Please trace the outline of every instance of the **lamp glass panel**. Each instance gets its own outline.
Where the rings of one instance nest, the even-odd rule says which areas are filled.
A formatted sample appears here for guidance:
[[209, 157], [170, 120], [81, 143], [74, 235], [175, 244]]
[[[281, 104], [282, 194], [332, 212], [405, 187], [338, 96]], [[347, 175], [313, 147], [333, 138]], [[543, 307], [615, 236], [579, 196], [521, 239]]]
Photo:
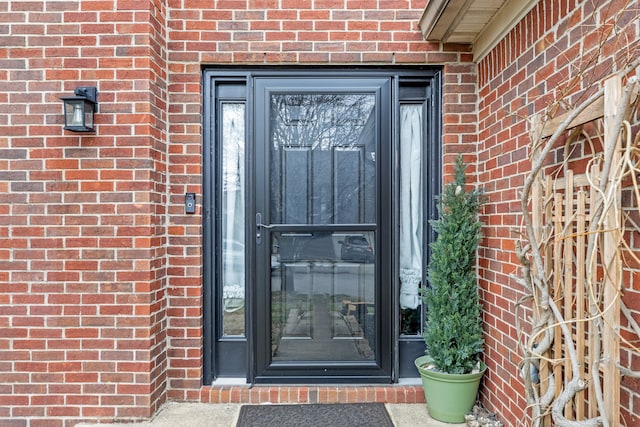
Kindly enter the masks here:
[[83, 126], [83, 100], [64, 100], [65, 112], [65, 125], [74, 127], [79, 126]]
[[78, 103], [74, 103], [74, 106], [72, 118], [72, 123], [70, 123], [74, 126], [82, 126], [83, 124], [83, 108], [82, 104]]
[[94, 125], [93, 121], [94, 109], [94, 105], [93, 103], [88, 101], [84, 101], [84, 125], [88, 128], [93, 129]]

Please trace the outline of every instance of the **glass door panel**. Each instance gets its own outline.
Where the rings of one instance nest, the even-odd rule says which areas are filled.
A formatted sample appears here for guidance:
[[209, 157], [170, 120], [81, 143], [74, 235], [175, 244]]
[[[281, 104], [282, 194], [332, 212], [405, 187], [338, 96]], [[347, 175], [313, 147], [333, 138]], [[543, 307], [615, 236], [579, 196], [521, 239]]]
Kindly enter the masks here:
[[271, 298], [271, 338], [272, 358], [273, 362], [304, 361], [353, 361], [374, 360], [376, 347], [375, 320], [376, 311], [375, 272], [373, 249], [373, 233], [364, 231], [355, 234], [333, 233], [272, 233], [272, 247]]
[[375, 94], [273, 94], [270, 100], [270, 183], [271, 219], [273, 224], [344, 224], [375, 223], [376, 189], [375, 157], [377, 139], [374, 131], [376, 122]]
[[271, 271], [271, 310], [272, 362], [373, 360], [372, 345], [375, 349], [375, 331], [370, 331], [371, 345], [365, 342], [365, 321], [374, 329], [375, 306], [374, 241], [361, 234], [347, 235], [333, 231], [333, 227], [313, 227], [313, 225], [350, 224], [374, 224], [376, 195], [375, 167], [376, 137], [372, 130], [375, 122], [375, 94], [332, 93], [292, 94], [271, 94], [270, 101], [270, 199], [272, 224], [306, 225], [304, 232], [272, 233], [272, 247], [278, 250], [270, 258], [280, 256], [279, 267]]

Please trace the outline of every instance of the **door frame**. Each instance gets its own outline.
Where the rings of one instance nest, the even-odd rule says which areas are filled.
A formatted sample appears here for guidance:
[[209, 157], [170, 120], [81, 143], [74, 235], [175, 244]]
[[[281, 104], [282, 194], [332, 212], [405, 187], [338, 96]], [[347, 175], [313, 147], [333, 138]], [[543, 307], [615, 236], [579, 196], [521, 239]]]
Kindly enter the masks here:
[[[225, 339], [224, 346], [220, 341], [218, 315], [220, 307], [216, 284], [217, 264], [215, 257], [216, 227], [216, 180], [218, 169], [215, 141], [215, 86], [221, 82], [234, 82], [246, 84], [246, 110], [250, 111], [253, 104], [253, 77], [299, 77], [304, 78], [358, 76], [363, 78], [380, 77], [391, 77], [392, 83], [391, 106], [392, 110], [392, 123], [396, 123], [399, 116], [399, 86], [401, 80], [405, 84], [425, 85], [429, 87], [427, 119], [430, 124], [424, 136], [425, 151], [423, 156], [425, 168], [430, 171], [423, 179], [427, 184], [424, 198], [425, 222], [425, 237], [429, 242], [435, 237], [427, 221], [436, 215], [434, 196], [439, 194], [441, 183], [441, 99], [442, 67], [425, 66], [399, 68], [363, 67], [288, 68], [262, 67], [246, 68], [206, 67], [203, 71], [203, 198], [202, 202], [203, 250], [203, 384], [211, 384], [219, 377], [245, 378], [251, 384], [255, 376], [255, 353], [254, 324], [255, 300], [251, 290], [256, 286], [249, 286], [246, 295], [246, 339]], [[417, 376], [412, 365], [414, 358], [424, 352], [424, 342], [421, 336], [401, 336], [400, 331], [398, 244], [398, 233], [390, 231], [391, 261], [388, 265], [391, 287], [390, 318], [393, 323], [389, 346], [391, 372], [385, 381], [397, 382], [401, 378]], [[397, 168], [399, 132], [398, 126], [392, 124], [391, 141], [391, 165], [388, 190], [378, 189], [392, 192], [388, 199], [393, 201], [388, 208], [390, 230], [398, 230], [399, 218], [399, 181]], [[250, 198], [255, 193], [254, 150], [249, 148], [246, 155], [247, 191], [245, 236], [250, 240], [255, 234], [254, 211]], [[220, 358], [227, 360], [230, 351], [235, 354], [234, 363], [244, 366], [244, 374], [238, 369], [221, 373]], [[256, 265], [256, 256], [253, 243], [247, 247], [246, 260], [247, 265]], [[245, 277], [248, 283], [256, 283], [256, 269], [247, 269]], [[252, 132], [246, 131], [246, 147], [254, 147], [255, 143]], [[246, 114], [246, 129], [253, 129], [252, 114]], [[425, 259], [428, 259], [428, 245], [425, 245]], [[292, 383], [300, 380], [292, 376]]]

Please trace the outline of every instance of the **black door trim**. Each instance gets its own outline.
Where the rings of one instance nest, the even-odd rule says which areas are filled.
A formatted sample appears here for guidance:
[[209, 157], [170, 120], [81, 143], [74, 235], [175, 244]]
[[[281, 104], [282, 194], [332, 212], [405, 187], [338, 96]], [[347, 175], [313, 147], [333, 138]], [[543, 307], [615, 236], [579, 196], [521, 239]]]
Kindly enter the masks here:
[[[394, 82], [392, 103], [396, 121], [398, 116], [398, 81], [414, 80], [430, 86], [430, 108], [427, 118], [430, 124], [426, 138], [425, 164], [433, 173], [427, 177], [429, 194], [425, 194], [425, 209], [429, 214], [425, 221], [434, 216], [435, 206], [431, 201], [439, 191], [441, 179], [441, 100], [442, 66], [375, 67], [345, 66], [290, 68], [268, 66], [247, 68], [222, 66], [203, 66], [203, 184], [202, 207], [203, 245], [203, 384], [210, 384], [220, 376], [241, 376], [222, 372], [216, 361], [219, 342], [217, 316], [219, 308], [216, 303], [216, 268], [214, 244], [216, 240], [216, 229], [215, 180], [217, 171], [214, 138], [215, 125], [214, 110], [215, 95], [213, 90], [217, 81], [227, 81], [244, 82], [247, 86], [247, 110], [253, 105], [251, 85], [254, 77], [342, 77], [346, 75], [366, 78], [377, 77], [391, 77]], [[398, 320], [399, 316], [398, 289], [397, 237], [391, 230], [396, 230], [398, 225], [397, 210], [397, 171], [391, 170], [388, 182], [395, 183], [388, 188], [393, 202], [388, 208], [391, 226], [389, 241], [393, 249], [393, 261], [390, 265], [393, 289], [391, 293], [391, 318], [393, 322], [390, 346], [392, 363], [391, 381], [396, 382], [398, 378], [412, 376], [411, 367], [407, 368], [408, 361], [413, 359], [412, 353], [423, 352], [424, 344], [421, 337], [400, 337]], [[245, 348], [246, 370], [245, 377], [249, 383], [255, 374], [254, 340], [248, 339], [242, 344]], [[399, 129], [393, 129], [392, 158], [396, 165]], [[247, 336], [251, 337], [255, 318], [249, 313], [246, 320]], [[247, 313], [254, 311], [252, 295], [249, 291], [246, 295]], [[346, 382], [359, 381], [350, 369], [342, 380]], [[255, 191], [252, 185], [254, 176], [247, 176], [247, 195]], [[251, 249], [247, 254], [247, 264], [255, 263], [255, 253]], [[247, 166], [253, 165], [254, 160], [250, 150], [247, 156]], [[254, 227], [248, 224], [245, 236], [253, 236]], [[255, 277], [248, 269], [247, 282], [255, 283]], [[247, 116], [247, 129], [253, 129], [252, 116]], [[252, 134], [247, 132], [247, 146], [253, 146]], [[291, 382], [302, 382], [303, 377], [290, 376]], [[255, 212], [248, 208], [246, 218], [252, 218]], [[429, 227], [425, 227], [425, 237], [431, 237]], [[248, 166], [247, 171], [251, 174], [253, 168]]]

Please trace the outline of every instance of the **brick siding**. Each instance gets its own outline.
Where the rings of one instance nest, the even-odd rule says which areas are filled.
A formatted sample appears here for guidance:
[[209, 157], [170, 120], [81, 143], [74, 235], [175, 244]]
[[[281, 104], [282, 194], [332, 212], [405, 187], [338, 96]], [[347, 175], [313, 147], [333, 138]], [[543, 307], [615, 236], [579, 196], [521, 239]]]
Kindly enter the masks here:
[[[0, 425], [68, 425], [82, 419], [149, 418], [166, 399], [167, 199], [166, 11], [157, 1], [13, 1], [0, 3], [0, 199], [0, 257]], [[97, 134], [84, 136], [63, 131], [60, 96], [68, 96], [80, 85], [98, 85]]]
[[339, 65], [388, 66], [433, 64], [444, 65], [443, 96], [446, 104], [451, 103], [444, 113], [445, 160], [453, 162], [456, 152], [474, 153], [476, 141], [476, 70], [469, 47], [424, 42], [416, 25], [425, 4], [400, 1], [379, 2], [375, 1], [354, 2], [348, 1], [285, 2], [277, 9], [277, 2], [219, 1], [215, 10], [203, 10], [203, 1], [185, 1], [182, 8], [169, 8], [169, 129], [171, 144], [169, 158], [172, 201], [175, 206], [169, 208], [169, 241], [170, 247], [168, 327], [169, 344], [168, 395], [170, 399], [198, 399], [202, 374], [201, 294], [202, 290], [201, 268], [202, 264], [200, 218], [183, 216], [182, 197], [187, 190], [202, 194], [201, 147], [201, 66], [208, 65], [220, 67], [277, 65], [284, 66]]
[[[486, 359], [489, 369], [483, 383], [483, 403], [500, 414], [506, 425], [518, 425], [527, 415], [524, 387], [520, 379], [520, 356], [517, 348], [518, 336], [515, 327], [516, 305], [524, 290], [509, 277], [521, 268], [515, 253], [516, 236], [512, 231], [521, 227], [520, 191], [524, 183], [525, 174], [530, 170], [528, 124], [524, 118], [542, 111], [560, 92], [561, 84], [574, 76], [582, 61], [592, 53], [602, 32], [611, 27], [602, 27], [617, 13], [621, 14], [621, 24], [631, 22], [624, 37], [611, 37], [616, 40], [606, 45], [594, 73], [588, 72], [581, 84], [570, 91], [569, 99], [573, 100], [600, 80], [619, 68], [624, 55], [629, 52], [637, 57], [640, 28], [638, 13], [639, 1], [619, 1], [615, 2], [566, 0], [560, 1], [545, 0], [540, 2], [478, 65], [478, 179], [488, 192], [490, 202], [485, 211], [485, 236], [480, 253], [480, 271], [486, 331]], [[640, 381], [624, 378], [621, 390], [621, 410], [624, 423], [629, 426], [640, 424]], [[640, 317], [640, 270], [634, 262], [625, 266], [625, 301]], [[621, 362], [625, 366], [640, 367], [639, 355], [623, 349]], [[628, 233], [627, 239], [636, 249], [638, 243], [637, 231]], [[631, 194], [628, 189], [623, 199], [628, 212], [631, 206]], [[636, 110], [634, 132], [640, 127]], [[632, 217], [638, 219], [635, 209]]]
[[[239, 401], [288, 401], [292, 390], [318, 397], [317, 402], [383, 398], [391, 402], [424, 401], [419, 388], [399, 386], [349, 388], [215, 388], [202, 386], [202, 214], [184, 215], [184, 192], [196, 192], [199, 210], [202, 191], [202, 66], [362, 66], [443, 65], [443, 152], [445, 173], [449, 173], [456, 154], [463, 152], [492, 198], [484, 217], [489, 225], [480, 261], [487, 336], [486, 361], [490, 368], [484, 383], [483, 400], [511, 426], [524, 417], [526, 404], [518, 377], [513, 306], [520, 293], [508, 275], [518, 269], [510, 228], [518, 223], [518, 190], [527, 167], [527, 124], [505, 113], [504, 106], [527, 115], [544, 107], [545, 82], [570, 72], [560, 53], [572, 59], [581, 37], [569, 31], [583, 21], [594, 1], [543, 1], [476, 68], [469, 47], [424, 42], [416, 25], [426, 1], [278, 0], [138, 0], [20, 1], [0, 2], [0, 291], [0, 424], [15, 426], [68, 426], [83, 420], [119, 420], [149, 418], [166, 399], [212, 402]], [[80, 85], [96, 85], [99, 91], [96, 135], [80, 135], [62, 131], [61, 96], [69, 95]], [[623, 407], [630, 421], [640, 405], [637, 381], [624, 379]], [[638, 289], [637, 267], [626, 272]], [[638, 309], [638, 292], [624, 296]]]
[[[0, 2], [0, 271], [0, 425], [72, 425], [81, 420], [124, 420], [150, 417], [166, 399], [200, 400], [206, 391], [202, 387], [202, 253], [201, 214], [184, 216], [183, 198], [186, 191], [202, 194], [201, 66], [205, 65], [242, 66], [283, 65], [373, 65], [445, 64], [444, 98], [461, 106], [445, 111], [446, 153], [473, 152], [476, 130], [473, 116], [476, 102], [475, 69], [468, 47], [424, 42], [416, 25], [425, 1], [340, 1], [129, 0], [33, 1]], [[60, 96], [68, 96], [79, 85], [96, 85], [99, 91], [96, 135], [81, 135], [63, 131]]]
[[254, 387], [244, 386], [225, 386], [203, 387], [200, 394], [200, 401], [204, 403], [324, 403], [425, 403], [423, 386], [390, 385], [382, 386], [351, 386], [343, 385], [341, 386], [258, 386]]

